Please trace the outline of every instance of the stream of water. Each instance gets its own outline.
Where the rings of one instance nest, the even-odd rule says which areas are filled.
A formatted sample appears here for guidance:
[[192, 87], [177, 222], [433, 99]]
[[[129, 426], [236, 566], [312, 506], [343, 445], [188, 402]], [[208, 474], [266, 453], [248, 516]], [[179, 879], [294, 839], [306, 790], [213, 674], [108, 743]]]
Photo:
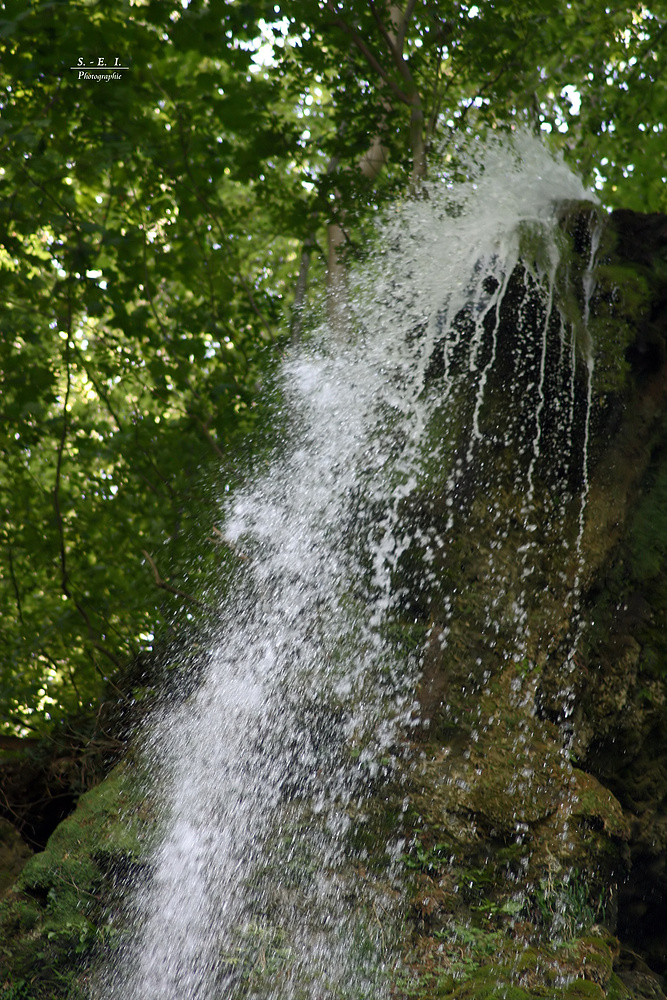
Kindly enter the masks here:
[[[590, 198], [579, 181], [535, 140], [520, 138], [512, 148], [494, 143], [469, 166], [467, 181], [432, 180], [423, 199], [407, 203], [387, 217], [369, 265], [353, 279], [345, 341], [323, 329], [285, 361], [281, 378], [282, 405], [291, 413], [280, 456], [224, 507], [224, 532], [240, 563], [233, 590], [224, 600], [222, 628], [199, 688], [153, 728], [146, 754], [160, 780], [163, 835], [148, 860], [149, 875], [135, 891], [130, 941], [104, 976], [104, 1000], [229, 1000], [240, 995], [281, 1000], [385, 996], [399, 958], [390, 927], [400, 910], [400, 831], [386, 830], [375, 852], [385, 858], [383, 871], [373, 870], [358, 829], [412, 730], [422, 724], [415, 689], [433, 601], [439, 608], [439, 643], [446, 646], [457, 600], [456, 580], [441, 571], [465, 514], [486, 497], [482, 520], [493, 539], [480, 572], [486, 580], [485, 622], [490, 643], [509, 642], [516, 657], [531, 655], [529, 612], [543, 508], [544, 455], [560, 497], [549, 518], [575, 554], [581, 540], [585, 491], [572, 489], [571, 480], [585, 481], [591, 370], [584, 343], [554, 303], [557, 278], [563, 266], [556, 216], [562, 202]], [[512, 534], [496, 481], [497, 456], [513, 455], [518, 535]], [[515, 298], [510, 344], [503, 340], [505, 302]], [[514, 567], [514, 585], [508, 585], [508, 560]]]

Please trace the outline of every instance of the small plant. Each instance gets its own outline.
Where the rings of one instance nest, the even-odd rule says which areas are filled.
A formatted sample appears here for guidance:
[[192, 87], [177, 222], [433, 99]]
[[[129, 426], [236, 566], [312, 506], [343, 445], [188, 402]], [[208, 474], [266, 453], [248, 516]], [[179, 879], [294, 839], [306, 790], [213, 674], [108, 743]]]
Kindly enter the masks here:
[[25, 980], [21, 979], [11, 983], [7, 982], [0, 985], [0, 1000], [30, 1000], [28, 992], [28, 985]]
[[604, 893], [600, 893], [598, 899], [592, 900], [590, 886], [578, 871], [574, 870], [560, 878], [554, 878], [551, 874], [541, 879], [534, 893], [534, 901], [540, 922], [548, 931], [553, 940], [557, 942], [566, 942], [586, 932], [604, 913]]
[[452, 845], [445, 842], [437, 843], [432, 847], [427, 849], [421, 842], [416, 842], [412, 853], [403, 855], [403, 862], [406, 868], [432, 875], [438, 873], [449, 860], [452, 854]]

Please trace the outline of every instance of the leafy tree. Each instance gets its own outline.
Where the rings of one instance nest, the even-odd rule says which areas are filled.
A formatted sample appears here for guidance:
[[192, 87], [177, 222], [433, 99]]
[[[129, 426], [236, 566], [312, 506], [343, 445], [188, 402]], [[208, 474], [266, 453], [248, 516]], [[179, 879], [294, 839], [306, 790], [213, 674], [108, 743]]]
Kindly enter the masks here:
[[[288, 325], [300, 336], [308, 279], [312, 288], [361, 245], [380, 206], [420, 184], [431, 162], [447, 163], [463, 134], [527, 125], [543, 132], [602, 193], [606, 203], [651, 211], [665, 209], [664, 118], [667, 97], [660, 51], [667, 29], [666, 1], [608, 6], [595, 0], [463, 4], [457, 0], [344, 0], [290, 0], [284, 3], [231, 0], [34, 0], [1, 1], [0, 137], [1, 455], [0, 591], [2, 595], [0, 689], [8, 732], [41, 725], [55, 713], [96, 705], [109, 679], [166, 623], [171, 628], [201, 612], [211, 582], [234, 556], [219, 545], [217, 491], [207, 485], [240, 439], [259, 428], [258, 387], [288, 341]], [[80, 78], [79, 58], [89, 65], [101, 58], [130, 68], [101, 80]]]
[[[197, 23], [198, 52], [193, 53], [177, 22], [168, 46], [153, 11], [133, 20], [132, 46], [143, 59], [132, 79], [84, 84], [70, 68], [81, 52], [127, 52], [125, 11], [116, 5], [47, 4], [7, 10], [4, 102], [2, 301], [3, 585], [14, 618], [2, 617], [4, 703], [11, 706], [11, 717], [95, 703], [103, 679], [152, 635], [159, 614], [156, 585], [167, 572], [177, 600], [192, 604], [200, 595], [202, 545], [188, 553], [189, 528], [205, 462], [223, 457], [231, 441], [251, 423], [255, 386], [263, 367], [262, 348], [276, 338], [290, 245], [260, 206], [255, 183], [270, 138], [279, 144], [288, 126], [264, 107], [265, 81], [246, 74], [251, 55], [234, 43], [211, 70], [204, 9]], [[210, 510], [207, 535], [214, 531], [216, 511]], [[234, 39], [243, 38], [243, 26], [234, 24]]]

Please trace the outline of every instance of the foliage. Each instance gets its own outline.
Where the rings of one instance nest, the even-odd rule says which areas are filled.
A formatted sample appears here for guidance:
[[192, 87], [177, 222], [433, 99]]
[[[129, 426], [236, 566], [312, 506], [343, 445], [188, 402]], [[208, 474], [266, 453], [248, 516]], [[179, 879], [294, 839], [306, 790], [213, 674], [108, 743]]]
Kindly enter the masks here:
[[[96, 706], [105, 686], [140, 649], [210, 612], [208, 593], [235, 558], [220, 543], [219, 468], [249, 431], [262, 435], [257, 393], [283, 348], [297, 273], [311, 258], [310, 285], [317, 290], [331, 221], [339, 223], [348, 252], [357, 253], [380, 207], [419, 181], [427, 154], [442, 170], [453, 169], [459, 137], [523, 123], [546, 132], [590, 180], [596, 179], [608, 203], [654, 210], [665, 206], [661, 144], [666, 92], [658, 48], [667, 28], [665, 0], [606, 8], [595, 0], [471, 5], [457, 0], [411, 0], [400, 10], [387, 2], [175, 0], [4, 0], [0, 5], [0, 183], [1, 416], [0, 639], [0, 696], [9, 732], [43, 727], [53, 715]], [[101, 60], [128, 67], [118, 78], [82, 79], [76, 65]], [[377, 151], [385, 169], [369, 168], [369, 148]], [[257, 55], [263, 41], [273, 55]]]
[[599, 894], [599, 898], [591, 902], [591, 888], [576, 870], [569, 873], [561, 879], [555, 879], [550, 875], [540, 879], [534, 891], [534, 902], [540, 921], [549, 934], [551, 939], [557, 942], [570, 940], [588, 931], [604, 913], [604, 893]]
[[[256, 386], [265, 365], [261, 348], [275, 338], [289, 245], [258, 209], [253, 176], [261, 167], [262, 118], [261, 81], [244, 76], [251, 57], [235, 45], [214, 72], [220, 88], [208, 99], [212, 78], [205, 33], [193, 54], [175, 29], [172, 44], [164, 45], [155, 11], [134, 19], [131, 46], [125, 32], [129, 7], [47, 4], [32, 8], [6, 4], [3, 121], [3, 333], [0, 362], [3, 379], [2, 423], [3, 597], [14, 616], [2, 616], [3, 669], [0, 696], [14, 720], [95, 703], [105, 677], [150, 640], [160, 619], [201, 600], [207, 564], [216, 563], [217, 500], [201, 488], [205, 468], [222, 460], [232, 441], [251, 426]], [[68, 68], [77, 52], [142, 53], [131, 80], [86, 86]], [[204, 529], [191, 549], [192, 523], [195, 517], [204, 518]], [[246, 133], [239, 142], [234, 131], [242, 121]], [[172, 607], [157, 598], [172, 592]]]
[[[667, 99], [665, 72], [658, 54], [667, 29], [665, 1], [609, 7], [594, 0], [544, 0], [529, 4], [514, 0], [500, 4], [475, 4], [450, 0], [412, 2], [398, 8], [386, 2], [291, 1], [273, 8], [283, 19], [281, 30], [299, 38], [298, 46], [283, 45], [277, 71], [300, 85], [293, 92], [316, 97], [319, 89], [327, 98], [301, 109], [309, 121], [303, 144], [311, 157], [323, 150], [351, 168], [367, 149], [369, 136], [380, 136], [391, 164], [382, 181], [393, 192], [404, 187], [406, 170], [415, 154], [415, 116], [421, 116], [427, 150], [432, 158], [444, 142], [443, 156], [449, 161], [459, 135], [525, 123], [547, 134], [589, 182], [597, 181], [608, 203], [648, 211], [665, 208], [664, 110]], [[344, 200], [346, 212], [357, 212], [368, 199], [368, 179], [357, 170], [337, 171], [334, 185], [350, 195]], [[331, 179], [323, 189], [331, 197]]]

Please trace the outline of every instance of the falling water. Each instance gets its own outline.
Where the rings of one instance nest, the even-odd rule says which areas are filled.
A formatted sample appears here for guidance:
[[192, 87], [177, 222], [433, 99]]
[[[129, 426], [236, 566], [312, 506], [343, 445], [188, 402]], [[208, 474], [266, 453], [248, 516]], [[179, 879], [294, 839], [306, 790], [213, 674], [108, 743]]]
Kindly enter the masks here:
[[[438, 643], [445, 648], [459, 616], [462, 584], [456, 580], [456, 539], [465, 529], [479, 534], [475, 573], [486, 593], [475, 613], [489, 645], [516, 657], [536, 655], [531, 630], [538, 547], [552, 531], [573, 554], [562, 575], [572, 581], [578, 571], [580, 485], [586, 481], [591, 365], [576, 325], [557, 305], [557, 288], [564, 266], [556, 217], [561, 202], [589, 198], [579, 182], [534, 140], [491, 145], [460, 184], [441, 178], [385, 220], [378, 249], [357, 282], [348, 307], [349, 336], [343, 344], [323, 330], [284, 363], [280, 393], [291, 416], [279, 458], [226, 506], [225, 535], [238, 560], [238, 572], [223, 604], [221, 629], [201, 686], [153, 728], [147, 753], [162, 792], [162, 834], [132, 905], [134, 932], [99, 990], [107, 1000], [214, 1000], [242, 996], [281, 998], [382, 997], [395, 964], [389, 928], [400, 907], [400, 831], [388, 831], [376, 851], [385, 864], [370, 875], [360, 829], [412, 728], [424, 724], [414, 695], [423, 645], [433, 639], [433, 607], [439, 609]], [[545, 524], [545, 490], [555, 497]], [[587, 373], [589, 392], [581, 391], [582, 372]]]

